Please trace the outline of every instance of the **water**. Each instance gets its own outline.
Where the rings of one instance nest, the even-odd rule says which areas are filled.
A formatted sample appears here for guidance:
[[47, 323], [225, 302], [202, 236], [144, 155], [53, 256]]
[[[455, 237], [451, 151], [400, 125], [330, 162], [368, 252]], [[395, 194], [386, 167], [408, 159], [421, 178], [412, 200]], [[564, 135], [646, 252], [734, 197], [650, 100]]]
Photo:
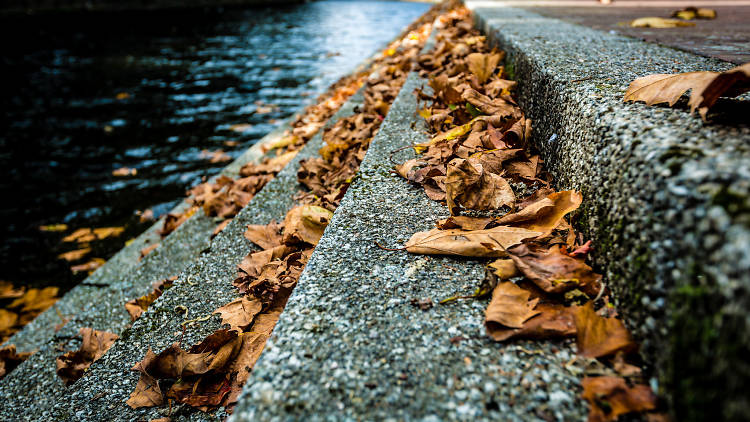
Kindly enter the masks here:
[[[429, 7], [425, 4], [392, 2], [324, 1], [289, 7], [221, 10], [37, 17], [33, 19], [0, 22], [3, 76], [0, 80], [0, 168], [4, 169], [0, 181], [0, 234], [0, 279], [26, 285], [55, 285], [67, 289], [86, 276], [71, 274], [69, 264], [55, 256], [76, 246], [59, 242], [64, 235], [79, 227], [125, 226], [126, 232], [110, 241], [93, 243], [90, 257], [109, 257], [151, 223], [140, 223], [135, 212], [151, 208], [158, 217], [182, 199], [187, 188], [199, 183], [202, 177], [217, 173], [226, 163], [210, 163], [200, 151], [222, 149], [233, 159], [329, 85], [384, 45]], [[67, 232], [41, 232], [38, 226], [63, 223], [68, 225]], [[134, 177], [114, 177], [111, 171], [123, 167], [137, 169]], [[235, 124], [252, 124], [244, 133], [230, 129]]]

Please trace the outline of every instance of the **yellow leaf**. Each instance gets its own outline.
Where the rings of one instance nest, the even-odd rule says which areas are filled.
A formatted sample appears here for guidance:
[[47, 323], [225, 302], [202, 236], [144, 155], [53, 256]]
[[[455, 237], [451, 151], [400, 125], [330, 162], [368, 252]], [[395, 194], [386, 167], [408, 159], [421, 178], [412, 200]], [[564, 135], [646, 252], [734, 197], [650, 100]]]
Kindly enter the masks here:
[[629, 25], [632, 27], [662, 28], [686, 27], [695, 26], [695, 24], [690, 22], [685, 22], [681, 20], [677, 19], [673, 19], [656, 17], [643, 17], [631, 21]]

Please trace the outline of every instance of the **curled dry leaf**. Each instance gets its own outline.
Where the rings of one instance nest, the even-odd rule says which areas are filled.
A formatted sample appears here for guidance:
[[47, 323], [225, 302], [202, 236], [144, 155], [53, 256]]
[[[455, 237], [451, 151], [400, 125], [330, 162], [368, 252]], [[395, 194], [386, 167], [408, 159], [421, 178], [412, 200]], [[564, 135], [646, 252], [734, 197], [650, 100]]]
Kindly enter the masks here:
[[625, 380], [619, 377], [603, 376], [601, 377], [587, 377], [582, 380], [583, 391], [582, 396], [590, 405], [588, 422], [609, 422], [616, 421], [620, 415], [636, 412], [642, 412], [656, 409], [656, 398], [649, 386], [638, 384], [629, 387]]
[[493, 340], [498, 341], [505, 341], [511, 339], [545, 339], [562, 338], [574, 336], [576, 331], [573, 309], [562, 305], [552, 304], [537, 304], [534, 310], [539, 314], [524, 322], [520, 328], [506, 328], [499, 325], [488, 326], [488, 333]]
[[32, 353], [17, 353], [15, 345], [11, 344], [4, 347], [0, 348], [0, 379], [17, 367], [21, 363], [27, 359]]
[[561, 252], [560, 247], [555, 245], [546, 250], [533, 251], [524, 244], [507, 251], [520, 272], [545, 292], [560, 294], [576, 288], [593, 297], [598, 293], [601, 276], [593, 271], [591, 267], [580, 261]]
[[715, 104], [719, 97], [734, 97], [750, 90], [750, 62], [721, 73], [706, 71], [675, 74], [657, 74], [645, 76], [634, 80], [630, 85], [624, 96], [624, 101], [643, 101], [648, 105], [667, 103], [672, 107], [686, 91], [691, 90], [691, 94], [688, 103], [692, 114], [697, 108], [704, 121], [708, 110]]
[[268, 225], [248, 225], [244, 235], [248, 239], [262, 249], [270, 249], [281, 245], [282, 243], [281, 229], [283, 225], [272, 220]]
[[695, 24], [690, 22], [686, 22], [682, 20], [678, 19], [674, 19], [657, 17], [643, 17], [633, 20], [628, 24], [632, 27], [661, 28], [690, 27], [695, 26]]
[[610, 355], [620, 352], [629, 352], [635, 349], [636, 345], [632, 339], [627, 329], [621, 320], [614, 318], [605, 318], [600, 316], [594, 311], [592, 302], [589, 302], [584, 305], [577, 308], [575, 317], [577, 330], [577, 340], [578, 354], [588, 358], [596, 358]]
[[541, 312], [534, 310], [539, 300], [538, 298], [529, 300], [531, 293], [519, 287], [511, 282], [502, 282], [497, 285], [493, 291], [491, 301], [486, 310], [485, 319], [485, 324], [490, 335], [497, 329], [514, 328], [521, 328], [526, 321]]
[[241, 331], [252, 323], [256, 315], [262, 311], [263, 303], [259, 300], [243, 296], [215, 310], [214, 313], [220, 314], [222, 319], [222, 324], [229, 324], [231, 330]]
[[487, 228], [490, 224], [494, 222], [494, 218], [483, 217], [453, 216], [440, 220], [435, 225], [442, 230], [452, 229], [475, 230], [481, 230]]
[[489, 54], [477, 53], [473, 53], [466, 56], [466, 60], [468, 65], [469, 71], [476, 76], [480, 84], [484, 84], [491, 76], [504, 56], [504, 52], [502, 53], [495, 53]]
[[497, 220], [497, 224], [510, 225], [544, 233], [548, 233], [557, 227], [563, 220], [564, 216], [578, 208], [582, 202], [582, 195], [576, 191], [568, 190], [570, 191], [555, 192], [538, 201], [529, 204], [519, 211], [505, 215]]
[[155, 282], [152, 287], [153, 287], [152, 291], [148, 294], [129, 301], [124, 305], [131, 318], [134, 321], [141, 316], [144, 311], [160, 297], [163, 292], [172, 286], [177, 277], [177, 275], [166, 279]]
[[488, 265], [489, 269], [501, 280], [506, 280], [513, 277], [521, 275], [512, 259], [505, 258], [503, 259], [499, 259], [493, 262]]
[[79, 333], [83, 338], [81, 347], [76, 351], [68, 352], [57, 358], [56, 363], [58, 376], [68, 385], [72, 384], [82, 376], [85, 370], [89, 368], [91, 364], [103, 356], [106, 352], [119, 337], [115, 334], [104, 331], [100, 331], [86, 327], [80, 329]]
[[325, 229], [333, 216], [332, 212], [322, 207], [311, 205], [302, 205], [294, 208], [287, 213], [284, 223], [283, 242], [286, 244], [292, 244], [302, 242], [308, 243], [312, 245], [316, 245], [322, 236]]
[[89, 253], [91, 252], [91, 248], [83, 248], [71, 251], [59, 254], [57, 258], [70, 262], [77, 261], [85, 257]]
[[446, 189], [446, 201], [451, 214], [457, 213], [459, 205], [468, 209], [487, 210], [494, 210], [506, 206], [514, 207], [515, 195], [509, 183], [499, 175], [485, 171], [482, 165], [474, 159], [455, 159], [448, 164], [445, 183]]
[[500, 226], [489, 229], [465, 231], [458, 229], [445, 230], [435, 229], [425, 232], [415, 233], [405, 245], [407, 251], [416, 254], [451, 255], [474, 257], [498, 258], [507, 256], [506, 249], [518, 244], [526, 239], [535, 237], [542, 233], [520, 228]]

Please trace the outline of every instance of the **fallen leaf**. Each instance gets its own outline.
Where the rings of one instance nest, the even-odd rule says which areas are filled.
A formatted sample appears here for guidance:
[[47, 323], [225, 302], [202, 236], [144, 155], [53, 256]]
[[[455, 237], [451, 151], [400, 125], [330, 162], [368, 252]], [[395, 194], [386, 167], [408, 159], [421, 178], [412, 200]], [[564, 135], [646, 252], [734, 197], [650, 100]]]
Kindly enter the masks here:
[[251, 124], [243, 123], [245, 124], [235, 124], [230, 126], [229, 129], [236, 132], [244, 132], [252, 129], [254, 126]]
[[499, 325], [501, 329], [508, 328], [519, 328], [523, 327], [523, 323], [532, 317], [539, 314], [541, 311], [533, 311], [539, 299], [535, 299], [529, 300], [530, 292], [519, 287], [511, 282], [502, 282], [497, 285], [493, 291], [491, 301], [486, 310], [485, 315], [485, 322], [488, 332], [492, 333], [495, 328]]
[[24, 295], [25, 289], [21, 287], [16, 288], [12, 283], [5, 281], [0, 281], [0, 299], [18, 298]]
[[106, 263], [106, 260], [99, 258], [94, 258], [89, 261], [83, 264], [76, 265], [71, 267], [70, 269], [73, 274], [76, 274], [80, 272], [87, 272], [92, 273], [92, 272]]
[[110, 237], [116, 237], [121, 235], [125, 231], [124, 227], [102, 227], [93, 229], [94, 235], [100, 240]]
[[137, 169], [125, 167], [121, 167], [112, 171], [112, 175], [118, 177], [134, 176], [137, 175]]
[[487, 228], [490, 224], [494, 222], [494, 219], [489, 217], [480, 217], [458, 216], [451, 216], [446, 219], [440, 220], [436, 223], [437, 227], [443, 230], [459, 228], [465, 230], [481, 230]]
[[575, 318], [573, 308], [554, 304], [537, 304], [534, 310], [539, 313], [523, 323], [522, 327], [518, 328], [505, 328], [500, 325], [493, 325], [491, 331], [488, 326], [488, 333], [493, 340], [498, 341], [504, 341], [512, 339], [550, 339], [570, 337], [576, 335]]
[[45, 232], [57, 232], [66, 231], [69, 227], [65, 224], [52, 224], [50, 225], [45, 225], [39, 226], [39, 230]]
[[243, 296], [215, 310], [214, 313], [220, 314], [222, 319], [222, 324], [229, 324], [231, 330], [242, 331], [252, 323], [256, 315], [262, 311], [263, 303], [256, 299], [249, 299], [245, 296]]
[[90, 228], [81, 228], [76, 230], [72, 233], [62, 239], [62, 242], [72, 242], [74, 241], [78, 243], [86, 243], [91, 241], [96, 240], [96, 236]]
[[177, 276], [173, 276], [153, 283], [152, 290], [151, 292], [145, 295], [127, 302], [124, 306], [130, 315], [132, 320], [134, 321], [141, 316], [143, 312], [161, 296], [165, 290], [169, 289], [177, 278]]
[[687, 7], [687, 8], [675, 11], [672, 13], [672, 17], [674, 17], [685, 20], [700, 19], [714, 19], [718, 16], [714, 9], [703, 8]]
[[280, 232], [283, 226], [282, 224], [272, 221], [266, 225], [248, 225], [246, 230], [244, 233], [244, 237], [251, 241], [262, 249], [270, 249], [282, 245], [282, 236]]
[[492, 54], [472, 53], [465, 57], [468, 65], [469, 71], [476, 76], [480, 84], [484, 84], [492, 75], [501, 60], [503, 59], [504, 53], [501, 54], [497, 53]]
[[678, 19], [673, 19], [657, 17], [643, 17], [633, 20], [628, 24], [632, 27], [661, 28], [665, 28], [686, 27], [695, 26], [695, 24], [690, 22], [686, 22]]
[[322, 236], [325, 229], [333, 216], [332, 212], [322, 207], [311, 205], [302, 205], [294, 208], [287, 213], [284, 223], [283, 239], [283, 243], [290, 244], [301, 242], [305, 242], [315, 246]]
[[69, 261], [67, 262], [77, 261], [81, 259], [91, 252], [91, 248], [84, 248], [75, 250], [59, 254], [57, 258]]
[[578, 208], [582, 202], [582, 195], [576, 191], [570, 190], [569, 191], [555, 192], [542, 199], [528, 205], [519, 211], [505, 215], [497, 220], [497, 224], [510, 225], [544, 233], [549, 233], [559, 225], [563, 220], [564, 216]]
[[217, 235], [225, 229], [232, 220], [233, 219], [227, 219], [218, 224], [214, 229], [211, 235], [211, 239]]
[[504, 226], [500, 226], [489, 229], [465, 231], [458, 229], [444, 230], [434, 229], [424, 232], [415, 233], [405, 245], [407, 252], [418, 254], [452, 255], [476, 257], [498, 258], [507, 256], [506, 249], [518, 244], [523, 240], [537, 236], [542, 233], [520, 228]]
[[513, 260], [506, 258], [502, 258], [494, 261], [488, 265], [491, 271], [501, 280], [506, 280], [513, 277], [520, 275], [520, 273], [517, 268]]
[[487, 115], [498, 115], [502, 117], [510, 117], [516, 112], [517, 108], [516, 106], [501, 99], [492, 99], [472, 89], [467, 89], [462, 94], [462, 98], [474, 106], [483, 113]]
[[141, 249], [140, 252], [140, 258], [143, 258], [157, 248], [160, 244], [161, 243], [156, 243], [151, 245], [150, 245]]
[[17, 353], [15, 345], [11, 344], [4, 347], [0, 348], [0, 378], [4, 377], [5, 375], [9, 373], [29, 357], [33, 353]]
[[457, 214], [460, 205], [467, 209], [486, 210], [494, 210], [506, 206], [514, 207], [515, 196], [511, 187], [507, 181], [499, 175], [485, 171], [481, 164], [473, 159], [454, 159], [448, 165], [445, 183], [446, 189], [446, 201], [451, 214]]
[[704, 121], [707, 112], [715, 103], [719, 97], [735, 97], [750, 90], [750, 62], [720, 73], [707, 71], [692, 72], [677, 74], [657, 74], [645, 76], [634, 80], [630, 85], [624, 96], [624, 101], [643, 101], [648, 105], [667, 103], [672, 107], [687, 90], [692, 90], [688, 103], [692, 114], [697, 108]]
[[23, 296], [16, 299], [6, 307], [10, 309], [20, 309], [20, 313], [26, 313], [33, 312], [40, 313], [54, 304], [58, 300], [57, 295], [60, 289], [56, 287], [46, 287], [42, 289], [31, 288]]
[[545, 292], [559, 294], [577, 288], [592, 296], [598, 293], [601, 275], [594, 272], [591, 267], [580, 261], [561, 252], [559, 246], [555, 245], [546, 250], [531, 250], [525, 245], [521, 245], [508, 251], [510, 257], [514, 262], [521, 273]]
[[577, 340], [578, 354], [584, 357], [591, 358], [596, 358], [611, 355], [621, 351], [626, 352], [634, 350], [636, 346], [627, 329], [621, 320], [614, 318], [604, 318], [600, 316], [594, 311], [592, 302], [589, 302], [584, 305], [577, 308], [576, 313]]
[[589, 403], [590, 407], [588, 422], [607, 422], [616, 421], [620, 415], [636, 412], [642, 412], [656, 409], [656, 397], [648, 386], [639, 384], [629, 387], [623, 378], [607, 376], [599, 377], [585, 377], [581, 382], [583, 389], [582, 397]]
[[91, 328], [81, 328], [79, 334], [83, 337], [82, 344], [79, 350], [66, 353], [56, 359], [57, 375], [68, 385], [72, 384], [81, 377], [91, 364], [103, 356], [106, 352], [119, 337], [115, 334], [104, 331], [98, 331]]
[[204, 159], [208, 159], [210, 163], [216, 163], [228, 161], [233, 159], [221, 149], [213, 151], [203, 149], [200, 154], [199, 157]]

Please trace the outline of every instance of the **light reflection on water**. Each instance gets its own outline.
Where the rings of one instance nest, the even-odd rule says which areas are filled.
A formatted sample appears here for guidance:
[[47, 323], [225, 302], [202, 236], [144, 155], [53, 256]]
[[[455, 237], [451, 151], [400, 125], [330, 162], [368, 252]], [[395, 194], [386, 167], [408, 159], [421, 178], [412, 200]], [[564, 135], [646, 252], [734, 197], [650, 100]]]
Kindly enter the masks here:
[[[51, 17], [19, 22], [2, 22], [3, 49], [0, 106], [4, 118], [0, 123], [0, 165], [5, 170], [0, 182], [3, 241], [0, 247], [0, 278], [20, 284], [49, 284], [69, 286], [82, 277], [71, 278], [67, 264], [56, 260], [61, 234], [40, 233], [37, 228], [41, 224], [65, 223], [72, 227], [128, 226], [122, 238], [95, 251], [93, 256], [106, 257], [121, 247], [123, 242], [146, 227], [136, 222], [135, 211], [152, 208], [157, 215], [170, 209], [183, 196], [186, 189], [218, 171], [224, 164], [210, 164], [200, 151], [221, 149], [234, 158], [325, 88], [398, 34], [402, 29], [427, 9], [426, 4], [393, 2], [325, 1], [273, 9], [226, 10], [221, 12], [187, 12]], [[137, 176], [122, 178], [112, 176], [112, 171], [122, 166], [137, 169]], [[237, 133], [229, 128], [236, 124], [251, 124], [250, 129]], [[275, 106], [269, 113], [255, 113], [270, 105]], [[226, 146], [225, 141], [237, 141], [237, 146]]]

